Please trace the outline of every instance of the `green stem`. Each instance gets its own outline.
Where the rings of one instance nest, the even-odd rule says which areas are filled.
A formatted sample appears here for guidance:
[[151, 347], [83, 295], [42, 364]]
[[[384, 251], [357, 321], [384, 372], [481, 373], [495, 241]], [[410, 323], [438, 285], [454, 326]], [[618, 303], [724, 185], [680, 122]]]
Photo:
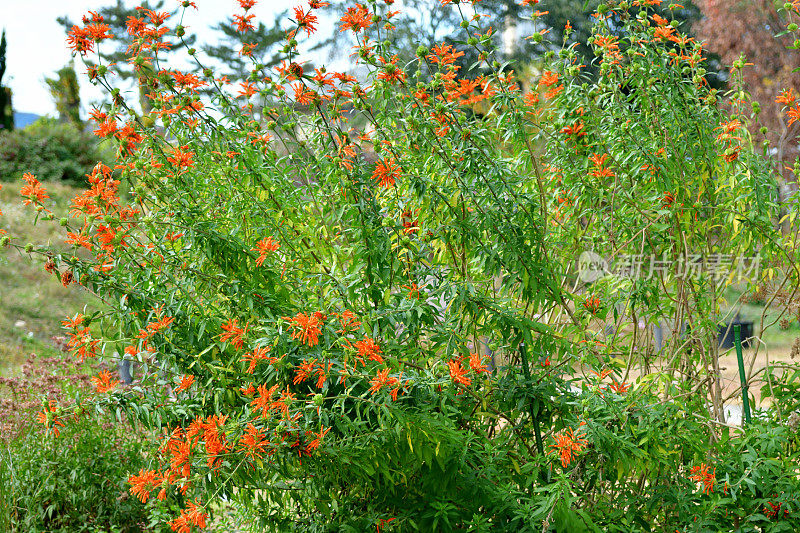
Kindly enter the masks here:
[[734, 330], [734, 341], [736, 349], [737, 360], [742, 391], [743, 409], [744, 418], [743, 425], [751, 423], [751, 415], [749, 401], [747, 380], [746, 379], [742, 352], [741, 333], [741, 328], [740, 324], [735, 324], [733, 328]]

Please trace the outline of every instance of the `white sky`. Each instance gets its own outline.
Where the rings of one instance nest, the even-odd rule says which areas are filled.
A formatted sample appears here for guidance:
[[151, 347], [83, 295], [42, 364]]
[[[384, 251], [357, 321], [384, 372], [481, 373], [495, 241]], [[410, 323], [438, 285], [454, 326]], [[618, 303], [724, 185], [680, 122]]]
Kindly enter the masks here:
[[[56, 115], [55, 107], [44, 80], [46, 76], [53, 77], [55, 72], [69, 62], [71, 55], [66, 43], [65, 31], [56, 21], [57, 17], [66, 15], [77, 24], [88, 11], [114, 4], [117, 0], [0, 0], [0, 31], [5, 28], [8, 45], [7, 54], [7, 69], [2, 81], [3, 85], [12, 87], [14, 111]], [[209, 42], [214, 40], [216, 33], [201, 30], [212, 26], [241, 10], [235, 0], [195, 0], [198, 10], [189, 9], [183, 23], [188, 32], [197, 32], [201, 42]], [[255, 24], [260, 20], [270, 27], [276, 13], [302, 3], [306, 4], [305, 0], [260, 0], [251, 12], [256, 14]], [[82, 103], [85, 112], [90, 102], [101, 98], [101, 93], [85, 78], [85, 69], [77, 56], [76, 67], [81, 88]], [[164, 6], [165, 10], [178, 5], [179, 0], [167, 0]], [[330, 31], [330, 26], [320, 22], [318, 32]], [[127, 0], [125, 4], [132, 7], [141, 3]], [[177, 24], [170, 19], [171, 26]]]

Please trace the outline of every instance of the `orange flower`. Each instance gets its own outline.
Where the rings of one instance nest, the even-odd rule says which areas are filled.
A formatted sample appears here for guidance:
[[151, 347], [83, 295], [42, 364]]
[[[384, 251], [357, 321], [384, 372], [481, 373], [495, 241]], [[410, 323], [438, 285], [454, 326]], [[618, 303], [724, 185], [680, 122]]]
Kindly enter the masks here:
[[27, 183], [27, 185], [23, 186], [20, 192], [21, 196], [26, 197], [23, 205], [37, 204], [41, 204], [44, 200], [50, 198], [46, 191], [41, 185], [34, 175], [30, 173], [24, 173], [23, 178]]
[[316, 31], [316, 24], [318, 20], [316, 15], [312, 14], [311, 9], [305, 14], [301, 6], [294, 7], [295, 18], [299, 28], [305, 29], [308, 36], [309, 36]]
[[309, 360], [303, 360], [303, 362], [296, 367], [295, 372], [296, 374], [292, 382], [296, 385], [307, 380], [313, 372], [316, 365], [316, 360], [314, 359]]
[[539, 85], [549, 87], [553, 86], [558, 83], [559, 77], [558, 73], [554, 72], [548, 70], [548, 71], [543, 72], [541, 77], [539, 81]]
[[37, 421], [45, 426], [46, 430], [52, 431], [55, 437], [60, 436], [59, 427], [64, 427], [64, 423], [56, 413], [57, 407], [55, 400], [50, 400], [43, 410], [37, 413]]
[[689, 479], [698, 482], [702, 482], [704, 487], [703, 492], [709, 495], [713, 490], [716, 479], [715, 478], [715, 467], [711, 471], [709, 466], [702, 462], [701, 465], [693, 467]]
[[180, 151], [189, 148], [185, 145], [178, 148], [173, 149], [172, 156], [167, 158], [167, 161], [178, 168], [189, 167], [194, 167], [194, 163], [193, 158], [194, 152], [188, 151]]
[[793, 88], [789, 88], [783, 90], [776, 99], [776, 103], [780, 103], [786, 105], [791, 105], [794, 103], [796, 98], [793, 92]]
[[587, 297], [583, 303], [583, 307], [593, 315], [598, 313], [601, 308], [601, 303], [598, 297], [591, 296]]
[[228, 323], [221, 326], [225, 333], [221, 334], [220, 341], [225, 342], [230, 341], [237, 349], [241, 349], [243, 346], [243, 336], [247, 331], [248, 327], [247, 326], [243, 329], [238, 326], [237, 319], [228, 320]]
[[307, 449], [314, 449], [318, 448], [321, 442], [325, 435], [329, 432], [331, 428], [330, 427], [326, 428], [322, 428], [318, 433], [310, 433], [310, 435], [317, 437], [311, 441], [307, 445]]
[[359, 356], [366, 358], [369, 360], [373, 360], [379, 363], [383, 363], [380, 347], [371, 339], [365, 335], [363, 340], [355, 343], [355, 346], [358, 351]]
[[355, 32], [368, 28], [372, 24], [371, 15], [367, 8], [360, 4], [357, 4], [356, 7], [351, 7], [347, 9], [345, 15], [340, 19], [341, 23], [340, 32], [345, 31], [349, 29]]
[[295, 317], [282, 317], [290, 322], [292, 330], [292, 338], [296, 339], [299, 338], [303, 344], [310, 346], [314, 346], [318, 344], [318, 338], [321, 333], [321, 328], [320, 313], [315, 313], [309, 316], [299, 312]]
[[357, 319], [354, 313], [350, 310], [346, 310], [338, 315], [342, 329], [338, 330], [338, 333], [346, 334], [349, 329], [355, 331], [362, 324]]
[[150, 492], [161, 483], [163, 479], [159, 473], [154, 470], [150, 470], [140, 469], [139, 475], [133, 475], [128, 478], [128, 481], [131, 485], [130, 492], [134, 495], [139, 498], [141, 502], [146, 503], [150, 495]]
[[624, 394], [628, 391], [630, 386], [624, 383], [620, 383], [613, 381], [607, 388], [619, 394]]
[[379, 185], [385, 188], [388, 188], [395, 185], [395, 181], [400, 177], [401, 169], [396, 163], [396, 159], [393, 158], [381, 161], [378, 161], [372, 175], [373, 180], [379, 183]]
[[419, 288], [416, 283], [412, 283], [409, 285], [405, 285], [402, 287], [408, 289], [408, 298], [410, 299], [414, 298], [415, 299], [419, 299], [420, 297], [420, 293]]
[[251, 352], [245, 354], [242, 358], [242, 362], [249, 362], [249, 365], [245, 372], [252, 374], [258, 361], [267, 359], [267, 353], [270, 351], [271, 347], [268, 346], [256, 348]]
[[106, 370], [99, 373], [97, 377], [92, 377], [91, 380], [94, 384], [98, 393], [104, 393], [113, 390], [117, 385], [121, 383], [118, 379], [113, 378], [113, 374], [107, 370]]
[[272, 239], [272, 237], [269, 237], [262, 239], [256, 244], [256, 248], [250, 250], [253, 251], [258, 251], [260, 254], [256, 261], [256, 266], [261, 266], [266, 258], [268, 253], [276, 251], [280, 246], [278, 242]]
[[471, 379], [466, 376], [467, 370], [462, 365], [460, 361], [456, 360], [452, 360], [447, 363], [449, 368], [449, 373], [451, 378], [453, 382], [465, 386], [471, 385]]
[[252, 23], [252, 19], [256, 16], [254, 14], [244, 15], [235, 14], [233, 17], [233, 22], [235, 27], [238, 32], [243, 33], [256, 29]]
[[191, 533], [192, 526], [196, 526], [201, 529], [206, 527], [207, 514], [203, 512], [197, 501], [193, 502], [189, 502], [186, 509], [181, 510], [179, 517], [169, 522], [169, 524], [172, 530], [178, 533]]
[[398, 56], [395, 54], [389, 62], [381, 56], [380, 60], [384, 65], [383, 69], [378, 74], [378, 79], [385, 80], [392, 84], [396, 82], [403, 83], [405, 80], [405, 73], [396, 64], [398, 60]]
[[184, 375], [181, 379], [180, 384], [176, 387], [175, 392], [178, 392], [184, 390], [188, 390], [195, 381], [195, 375]]
[[551, 445], [552, 451], [558, 451], [562, 463], [562, 467], [566, 468], [574, 459], [574, 455], [582, 451], [587, 446], [587, 440], [581, 435], [574, 434], [572, 428], [570, 427], [558, 434], [554, 436], [556, 443]]
[[800, 105], [798, 105], [787, 111], [787, 116], [789, 119], [787, 126], [791, 125], [796, 121], [800, 120]]
[[397, 378], [392, 377], [388, 377], [390, 369], [386, 368], [378, 372], [377, 376], [370, 381], [371, 386], [368, 390], [374, 394], [380, 391], [384, 386], [391, 386], [398, 382]]
[[254, 411], [261, 411], [261, 417], [266, 417], [268, 412], [272, 405], [272, 397], [278, 388], [278, 385], [274, 385], [268, 389], [266, 384], [258, 386], [257, 391], [259, 396], [252, 400], [249, 405], [251, 405]]
[[255, 428], [251, 422], [247, 426], [245, 434], [239, 442], [239, 445], [243, 450], [245, 454], [253, 459], [260, 458], [265, 449], [270, 443], [266, 438], [266, 434], [262, 430]]
[[471, 353], [470, 355], [469, 362], [470, 368], [477, 373], [483, 373], [481, 372], [489, 373], [487, 366], [483, 362], [484, 357], [477, 353]]

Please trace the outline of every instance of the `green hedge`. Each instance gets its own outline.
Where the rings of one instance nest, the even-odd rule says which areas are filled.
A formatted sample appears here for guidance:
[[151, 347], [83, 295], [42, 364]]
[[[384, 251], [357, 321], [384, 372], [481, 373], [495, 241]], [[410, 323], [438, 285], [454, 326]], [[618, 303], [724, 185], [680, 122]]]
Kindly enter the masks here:
[[66, 180], [76, 183], [83, 183], [86, 175], [99, 160], [108, 161], [113, 160], [113, 154], [102, 146], [97, 138], [89, 131], [82, 131], [70, 124], [63, 123], [51, 118], [41, 118], [26, 128], [9, 132], [0, 132], [0, 180], [9, 181], [19, 180], [24, 172], [32, 172], [40, 181]]

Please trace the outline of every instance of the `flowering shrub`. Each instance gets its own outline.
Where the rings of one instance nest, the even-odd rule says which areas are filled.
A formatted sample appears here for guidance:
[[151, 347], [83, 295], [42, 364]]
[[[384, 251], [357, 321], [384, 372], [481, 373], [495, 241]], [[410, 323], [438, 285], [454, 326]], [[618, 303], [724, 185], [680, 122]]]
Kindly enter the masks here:
[[[479, 54], [483, 76], [460, 78], [459, 47], [422, 42], [413, 63], [401, 65], [390, 47], [391, 1], [348, 6], [338, 26], [357, 41], [353, 60], [369, 73], [360, 78], [322, 68], [304, 74], [297, 41], [315, 32], [319, 0], [297, 8], [287, 35], [284, 60], [273, 72], [254, 62], [249, 79], [232, 88], [188, 48], [198, 71], [185, 73], [158, 62], [167, 35], [184, 38], [184, 26], [169, 26], [170, 14], [145, 10], [130, 22], [131, 60], [151, 87], [152, 112], [142, 117], [131, 110], [104, 65], [92, 63], [91, 54], [109, 36], [102, 18], [92, 13], [68, 35], [71, 48], [86, 59], [91, 80], [109, 89], [110, 103], [93, 112], [97, 135], [116, 140], [119, 155], [114, 169], [99, 163], [88, 177], [91, 187], [73, 201], [72, 218], [60, 220], [76, 250], [51, 259], [66, 283], [79, 283], [104, 298], [114, 311], [102, 316], [75, 315], [64, 322], [73, 352], [83, 358], [118, 355], [137, 361], [136, 386], [123, 390], [107, 375], [97, 376], [97, 407], [121, 411], [166, 435], [158, 455], [130, 478], [131, 492], [142, 501], [176, 503], [183, 509], [168, 520], [173, 531], [206, 527], [215, 498], [236, 500], [257, 529], [314, 531], [421, 530], [526, 531], [552, 527], [559, 531], [753, 527], [796, 527], [799, 488], [791, 467], [797, 456], [788, 427], [770, 411], [744, 431], [726, 423], [716, 335], [726, 275], [693, 274], [694, 257], [755, 255], [768, 269], [744, 272], [747, 282], [782, 275], [784, 287], [797, 287], [796, 249], [775, 228], [779, 211], [770, 162], [751, 147], [744, 124], [750, 119], [745, 93], [737, 89], [727, 113], [703, 80], [702, 48], [649, 9], [656, 0], [602, 4], [591, 40], [601, 67], [598, 81], [583, 77], [572, 46], [544, 54], [541, 75], [526, 92], [512, 70], [500, 64], [479, 14], [463, 17], [464, 44]], [[609, 258], [631, 253], [662, 259], [646, 278], [620, 275], [585, 280], [574, 263], [584, 249]], [[665, 319], [685, 330], [656, 353], [646, 326]], [[239, 0], [240, 32], [251, 30], [253, 0]], [[30, 176], [26, 199], [48, 218], [35, 178]], [[95, 338], [88, 325], [100, 320], [104, 336]], [[133, 188], [130, 197], [118, 194], [123, 180]], [[44, 413], [43, 423], [54, 431], [56, 419]]]

